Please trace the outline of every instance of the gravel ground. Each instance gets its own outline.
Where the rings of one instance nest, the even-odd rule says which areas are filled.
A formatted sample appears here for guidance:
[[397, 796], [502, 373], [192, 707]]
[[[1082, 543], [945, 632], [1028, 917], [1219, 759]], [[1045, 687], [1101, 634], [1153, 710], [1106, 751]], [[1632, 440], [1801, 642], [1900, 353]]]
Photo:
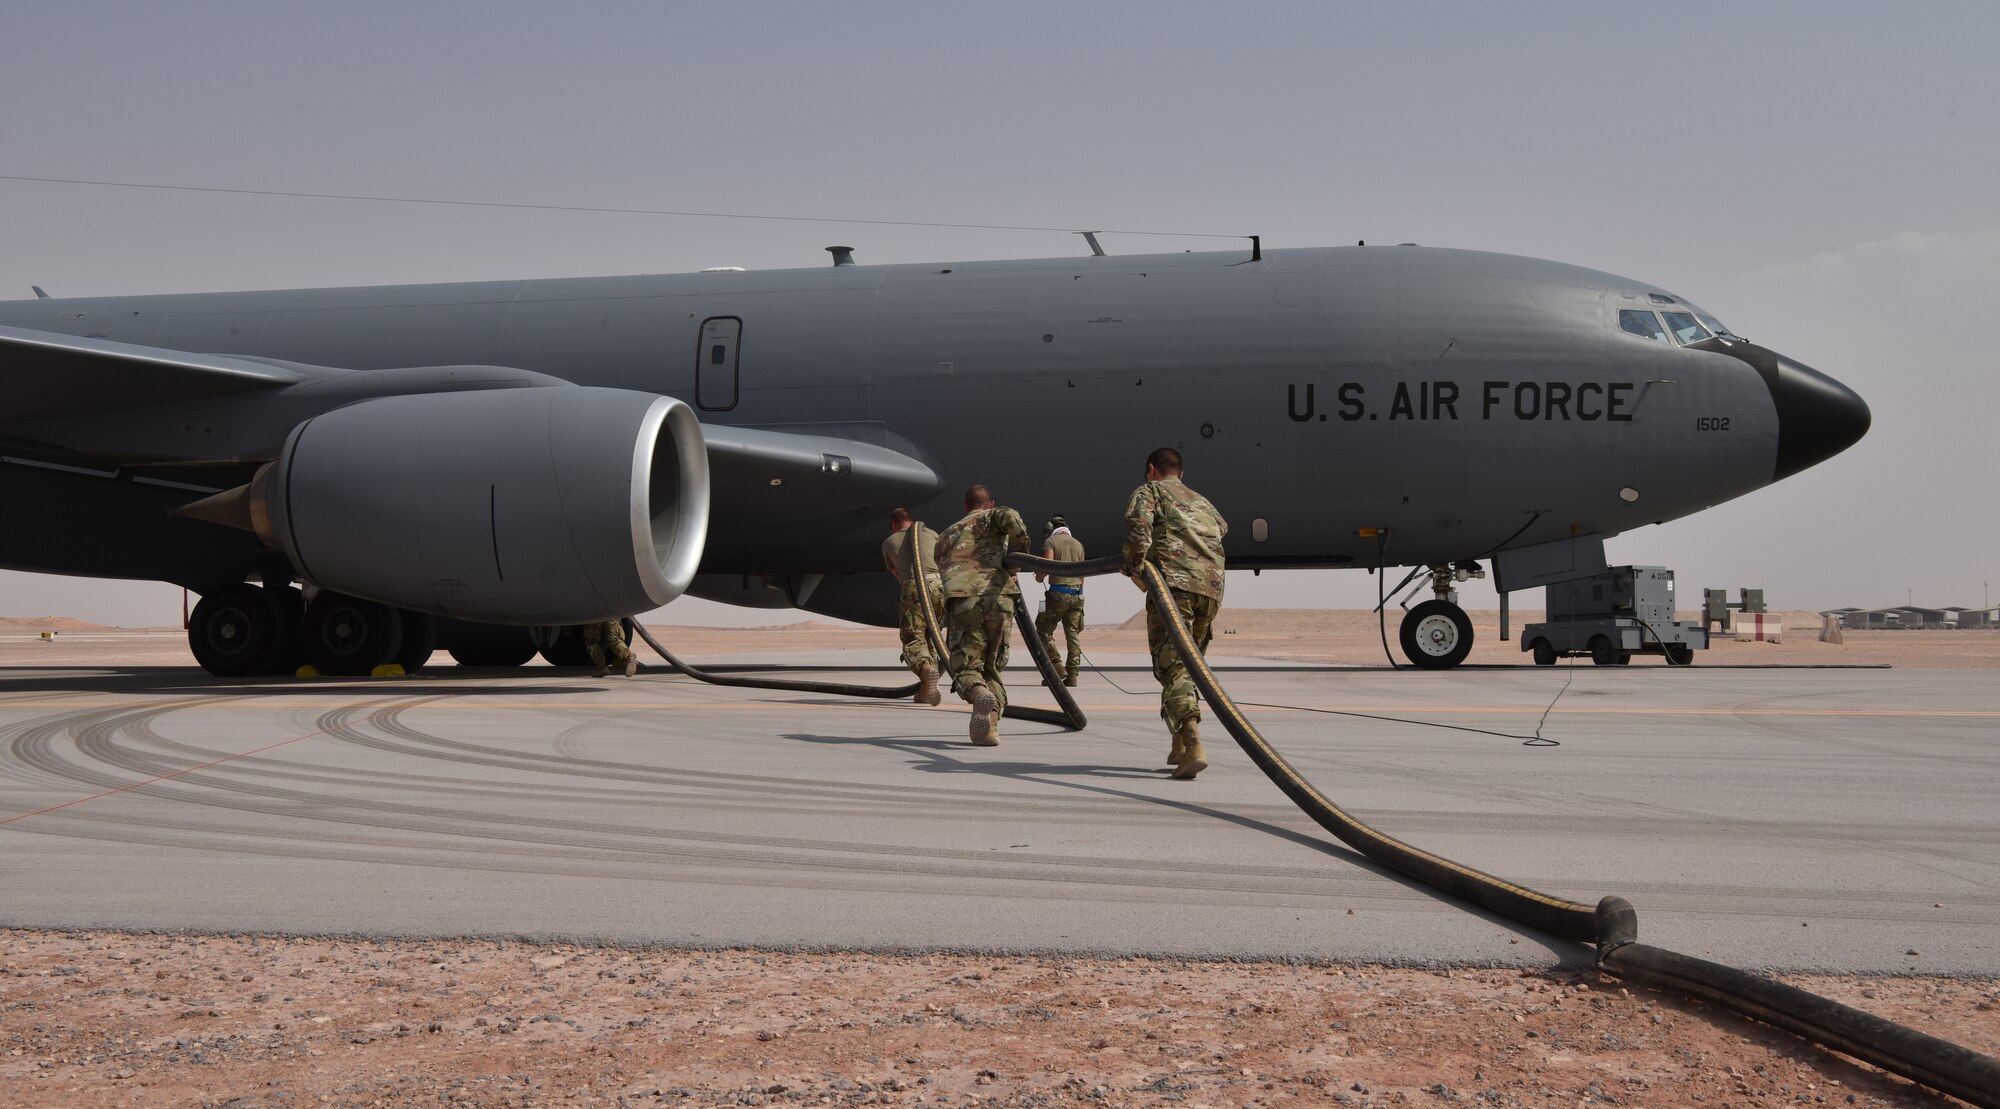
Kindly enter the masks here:
[[[1725, 1014], [1582, 972], [1428, 971], [1361, 966], [581, 948], [498, 941], [368, 940], [0, 931], [0, 1102], [10, 1106], [641, 1106], [664, 1105], [1224, 1106], [1261, 1105], [1941, 1105], [1947, 1100], [1787, 1036]], [[1793, 977], [1787, 980], [1988, 1052], [2000, 1051], [2000, 993], [1993, 982]]]

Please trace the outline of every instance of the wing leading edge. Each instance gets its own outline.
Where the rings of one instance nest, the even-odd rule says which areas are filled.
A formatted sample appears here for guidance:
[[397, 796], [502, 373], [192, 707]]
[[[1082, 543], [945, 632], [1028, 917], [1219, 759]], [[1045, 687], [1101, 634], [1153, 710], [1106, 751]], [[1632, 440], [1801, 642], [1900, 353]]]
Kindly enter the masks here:
[[294, 385], [308, 379], [298, 371], [253, 360], [220, 355], [192, 354], [112, 341], [0, 326], [0, 424], [73, 416], [143, 407], [182, 399]]

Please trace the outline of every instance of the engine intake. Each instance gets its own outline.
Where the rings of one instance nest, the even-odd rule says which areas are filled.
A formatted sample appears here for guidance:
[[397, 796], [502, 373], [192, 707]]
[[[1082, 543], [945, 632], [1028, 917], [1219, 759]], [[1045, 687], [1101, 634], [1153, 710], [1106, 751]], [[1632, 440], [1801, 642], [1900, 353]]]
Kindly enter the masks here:
[[702, 556], [709, 520], [710, 476], [700, 424], [690, 408], [678, 400], [640, 392], [589, 387], [551, 387], [377, 398], [317, 415], [294, 428], [277, 460], [260, 471], [247, 492], [250, 521], [264, 542], [287, 555], [302, 578], [318, 586], [419, 611], [471, 621], [518, 624], [571, 624], [630, 615], [666, 604], [685, 591]]

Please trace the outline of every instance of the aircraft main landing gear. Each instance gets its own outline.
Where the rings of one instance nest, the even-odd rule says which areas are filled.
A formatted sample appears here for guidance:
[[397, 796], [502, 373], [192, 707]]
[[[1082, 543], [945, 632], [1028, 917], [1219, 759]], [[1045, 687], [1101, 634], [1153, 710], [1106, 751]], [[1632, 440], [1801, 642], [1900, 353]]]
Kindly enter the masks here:
[[291, 639], [294, 626], [279, 599], [265, 588], [244, 583], [204, 594], [191, 613], [187, 632], [190, 649], [199, 664], [210, 673], [225, 677], [248, 677], [269, 674], [278, 664]]
[[1457, 602], [1455, 583], [1484, 575], [1485, 571], [1474, 561], [1430, 567], [1431, 586], [1435, 597], [1408, 610], [1401, 624], [1399, 638], [1404, 654], [1419, 669], [1449, 669], [1462, 663], [1469, 654], [1474, 640], [1474, 630], [1469, 618]]
[[308, 662], [326, 676], [366, 676], [376, 667], [395, 661], [403, 640], [404, 629], [401, 611], [391, 606], [323, 590], [307, 605], [302, 630], [302, 642]]

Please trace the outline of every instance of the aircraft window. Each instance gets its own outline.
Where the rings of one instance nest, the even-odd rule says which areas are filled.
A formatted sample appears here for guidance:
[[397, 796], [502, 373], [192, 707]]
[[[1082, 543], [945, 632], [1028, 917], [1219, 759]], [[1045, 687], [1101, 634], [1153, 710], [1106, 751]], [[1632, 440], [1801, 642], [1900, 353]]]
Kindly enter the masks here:
[[720, 366], [725, 364], [727, 353], [727, 349], [725, 345], [721, 344], [716, 344], [711, 347], [710, 357], [712, 365]]
[[1671, 296], [1652, 292], [1649, 296], [1650, 301], [1655, 304], [1672, 304], [1676, 303], [1675, 299]]
[[1711, 332], [1699, 322], [1691, 314], [1682, 312], [1665, 312], [1664, 317], [1669, 328], [1683, 343], [1694, 343], [1710, 337]]
[[1692, 304], [1686, 304], [1687, 308], [1694, 314], [1698, 321], [1714, 334], [1727, 340], [1741, 341], [1741, 337], [1736, 335], [1716, 318], [1699, 307]]
[[1661, 325], [1658, 316], [1651, 311], [1626, 309], [1619, 312], [1619, 325], [1623, 331], [1664, 344], [1668, 342], [1667, 334]]

